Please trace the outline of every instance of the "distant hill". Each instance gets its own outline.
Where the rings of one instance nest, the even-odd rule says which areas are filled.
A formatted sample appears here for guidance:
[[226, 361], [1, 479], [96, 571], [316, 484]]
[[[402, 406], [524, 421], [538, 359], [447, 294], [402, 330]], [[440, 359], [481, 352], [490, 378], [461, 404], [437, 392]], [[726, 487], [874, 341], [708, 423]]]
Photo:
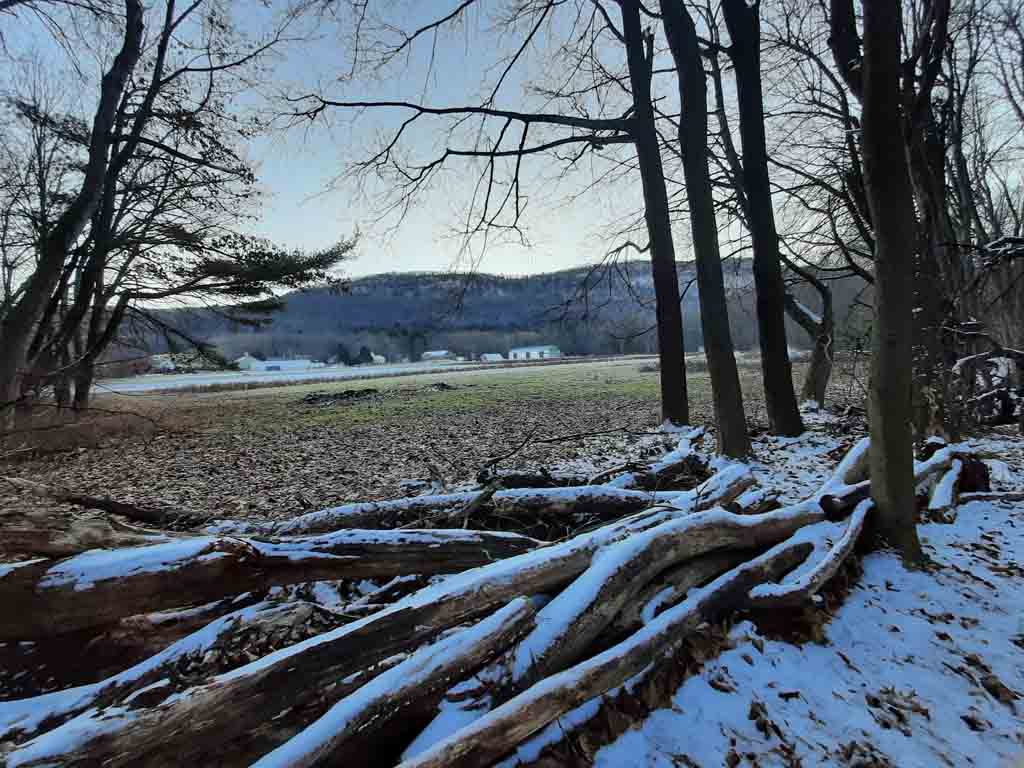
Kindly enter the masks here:
[[[568, 354], [655, 352], [654, 325], [654, 291], [648, 262], [632, 261], [601, 268], [586, 267], [523, 277], [506, 277], [488, 274], [416, 273], [386, 273], [353, 280], [348, 291], [339, 294], [322, 288], [287, 295], [285, 309], [275, 314], [267, 327], [256, 330], [205, 312], [175, 313], [174, 323], [193, 335], [216, 344], [231, 358], [246, 352], [271, 356], [297, 354], [326, 359], [342, 351], [354, 357], [362, 346], [393, 359], [418, 356], [426, 349], [447, 348], [464, 355], [478, 355], [484, 352], [506, 352], [510, 346], [541, 342], [558, 344]], [[757, 341], [751, 292], [752, 277], [749, 261], [735, 263], [725, 271], [735, 342], [740, 349], [755, 346]], [[692, 265], [679, 264], [687, 349], [702, 347], [699, 319], [699, 301]], [[836, 296], [840, 318], [856, 287]], [[806, 334], [794, 327], [790, 333], [795, 347], [807, 345]], [[814, 304], [812, 293], [802, 297]]]

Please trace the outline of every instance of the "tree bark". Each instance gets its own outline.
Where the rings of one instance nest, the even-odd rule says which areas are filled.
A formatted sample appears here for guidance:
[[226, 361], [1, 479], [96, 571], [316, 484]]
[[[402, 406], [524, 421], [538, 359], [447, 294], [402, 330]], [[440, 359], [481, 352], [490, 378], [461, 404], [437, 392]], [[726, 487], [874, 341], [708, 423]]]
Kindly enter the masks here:
[[822, 282], [814, 278], [809, 274], [800, 273], [817, 289], [822, 300], [822, 313], [820, 317], [814, 316], [789, 293], [785, 296], [787, 313], [810, 336], [814, 344], [808, 369], [802, 387], [801, 400], [814, 400], [820, 407], [824, 405], [826, 393], [832, 370], [834, 347], [834, 319], [831, 290]]
[[684, 5], [676, 0], [661, 0], [663, 24], [678, 74], [681, 109], [679, 135], [690, 214], [690, 222], [696, 266], [704, 344], [712, 386], [719, 452], [734, 457], [744, 457], [751, 451], [729, 321], [708, 163], [707, 133], [708, 129], [706, 81], [694, 23]]
[[0, 603], [7, 609], [0, 614], [0, 641], [25, 640], [103, 626], [129, 616], [215, 600], [225, 596], [277, 586], [326, 579], [353, 578], [391, 578], [411, 573], [432, 574], [457, 572], [534, 550], [541, 542], [514, 534], [440, 530], [432, 531], [345, 531], [330, 535], [271, 542], [231, 538], [193, 537], [149, 546], [111, 552], [96, 549], [62, 561], [37, 561], [16, 565], [0, 579]]
[[746, 0], [724, 0], [723, 7], [725, 20], [731, 39], [729, 51], [735, 69], [742, 153], [743, 180], [748, 204], [748, 223], [752, 241], [757, 320], [765, 401], [771, 431], [776, 435], [796, 436], [804, 431], [794, 390], [785, 324], [785, 293], [780, 262], [779, 242], [774, 215], [768, 170], [760, 64], [760, 39], [759, 4], [748, 5]]
[[913, 296], [913, 256], [916, 244], [915, 214], [908, 164], [904, 146], [900, 96], [902, 3], [892, 0], [864, 0], [863, 128], [862, 137], [868, 199], [875, 227], [875, 315], [872, 332], [871, 382], [869, 391], [871, 491], [877, 510], [877, 533], [898, 549], [906, 562], [919, 562], [924, 556], [917, 536], [912, 432], [911, 428], [912, 398], [913, 311], [909, 297]]
[[666, 184], [654, 118], [651, 90], [653, 55], [653, 38], [642, 31], [638, 0], [622, 0], [621, 5], [627, 59], [634, 106], [632, 125], [642, 183], [655, 293], [660, 367], [660, 381], [663, 419], [676, 425], [688, 424], [690, 419], [686, 380], [680, 296]]

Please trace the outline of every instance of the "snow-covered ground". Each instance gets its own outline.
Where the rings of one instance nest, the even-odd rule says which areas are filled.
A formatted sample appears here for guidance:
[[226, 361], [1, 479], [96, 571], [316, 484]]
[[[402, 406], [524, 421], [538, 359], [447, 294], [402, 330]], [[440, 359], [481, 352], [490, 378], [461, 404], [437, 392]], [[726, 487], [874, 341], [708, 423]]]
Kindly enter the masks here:
[[443, 363], [415, 363], [351, 367], [335, 366], [296, 371], [264, 371], [244, 372], [240, 371], [208, 372], [189, 374], [153, 374], [127, 378], [101, 380], [97, 385], [98, 390], [120, 393], [155, 391], [168, 391], [223, 384], [267, 383], [288, 382], [297, 383], [308, 381], [380, 378], [389, 376], [471, 369], [486, 366], [480, 363]]
[[[892, 553], [873, 553], [863, 560], [863, 575], [825, 629], [825, 643], [797, 645], [761, 637], [750, 621], [733, 626], [730, 637], [734, 645], [679, 687], [669, 708], [658, 710], [597, 753], [597, 766], [795, 766], [843, 765], [916, 767], [973, 766], [1004, 768], [1024, 765], [1024, 503], [971, 503], [958, 507], [954, 524], [926, 523], [919, 528], [925, 548], [938, 567], [930, 571], [907, 571]], [[812, 484], [834, 440], [814, 433], [794, 440], [775, 439], [758, 445], [760, 454], [771, 462], [775, 485], [785, 492]], [[1024, 440], [977, 440], [972, 447], [1005, 456], [1008, 461], [990, 461], [994, 485], [1001, 490], [1024, 488]], [[590, 716], [581, 710], [561, 724], [566, 729]], [[754, 468], [763, 481], [769, 465]]]

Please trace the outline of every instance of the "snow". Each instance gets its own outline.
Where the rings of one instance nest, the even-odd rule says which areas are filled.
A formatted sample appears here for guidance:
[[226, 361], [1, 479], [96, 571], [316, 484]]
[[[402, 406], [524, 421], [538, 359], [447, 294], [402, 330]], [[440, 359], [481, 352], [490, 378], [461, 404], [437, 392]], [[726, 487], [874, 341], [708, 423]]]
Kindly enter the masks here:
[[[150, 573], [173, 568], [175, 563], [182, 562], [201, 555], [209, 548], [211, 541], [205, 538], [179, 540], [157, 545], [108, 550], [100, 549], [88, 551], [62, 561], [47, 571], [40, 583], [40, 587], [49, 588], [73, 584], [76, 591], [87, 589], [99, 581], [119, 578], [131, 574]], [[209, 553], [217, 556], [224, 553]]]
[[938, 511], [946, 509], [952, 506], [954, 502], [955, 487], [963, 467], [962, 460], [954, 459], [949, 470], [945, 473], [936, 485], [929, 503], [929, 510]]
[[[927, 524], [920, 527], [927, 551], [942, 566], [934, 572], [905, 570], [892, 553], [876, 553], [865, 558], [863, 577], [825, 628], [829, 644], [797, 646], [762, 637], [749, 622], [734, 627], [730, 635], [736, 646], [708, 664], [700, 675], [688, 679], [673, 697], [671, 709], [656, 710], [637, 730], [629, 731], [598, 753], [596, 766], [639, 765], [669, 768], [680, 764], [683, 756], [698, 765], [720, 765], [731, 748], [741, 755], [754, 751], [761, 766], [792, 765], [782, 756], [790, 751], [805, 765], [837, 764], [841, 750], [874, 750], [881, 762], [907, 768], [941, 766], [1007, 766], [1023, 755], [1021, 704], [1001, 704], [984, 688], [985, 666], [1011, 690], [1024, 691], [1024, 671], [1019, 644], [1024, 630], [1018, 607], [1024, 604], [1024, 586], [1018, 566], [1014, 577], [1000, 568], [1024, 560], [1024, 526], [1020, 522], [1021, 504], [1013, 510], [975, 502], [961, 508], [954, 525]], [[762, 733], [748, 717], [753, 702], [761, 702], [783, 736]], [[706, 682], [721, 673], [735, 686], [736, 693], [723, 693]], [[999, 554], [988, 555], [975, 546], [998, 541]], [[976, 733], [963, 717], [976, 721], [984, 729]], [[778, 694], [791, 691], [800, 695], [784, 699]]]

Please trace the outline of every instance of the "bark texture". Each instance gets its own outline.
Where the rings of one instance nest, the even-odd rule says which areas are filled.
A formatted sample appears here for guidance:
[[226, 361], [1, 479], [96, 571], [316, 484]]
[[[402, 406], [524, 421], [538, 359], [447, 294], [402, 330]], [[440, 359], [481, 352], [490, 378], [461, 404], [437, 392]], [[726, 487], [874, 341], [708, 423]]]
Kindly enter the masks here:
[[704, 343], [712, 385], [716, 425], [718, 430], [719, 451], [727, 456], [742, 457], [749, 453], [750, 445], [729, 320], [719, 248], [718, 234], [708, 164], [707, 134], [708, 130], [706, 82], [695, 25], [685, 6], [674, 0], [662, 0], [661, 7], [663, 24], [678, 74], [681, 109], [679, 134], [696, 266]]
[[866, 0], [864, 7], [864, 89], [862, 138], [868, 200], [875, 227], [875, 315], [872, 333], [872, 353], [869, 401], [871, 446], [871, 491], [877, 510], [877, 532], [899, 550], [906, 561], [916, 562], [924, 558], [917, 535], [913, 462], [912, 407], [913, 311], [913, 259], [916, 243], [915, 214], [909, 171], [904, 147], [900, 100], [902, 4], [893, 0]]
[[756, 307], [763, 382], [767, 414], [772, 432], [777, 435], [796, 436], [804, 430], [794, 390], [785, 323], [785, 295], [768, 169], [760, 63], [760, 37], [759, 4], [748, 5], [747, 0], [723, 0], [723, 10], [731, 41], [729, 52], [735, 68], [742, 153], [743, 180], [748, 204], [748, 222], [753, 248], [753, 270], [756, 294]]
[[680, 425], [689, 423], [689, 408], [685, 374], [685, 364], [679, 288], [667, 192], [658, 136], [655, 126], [651, 88], [653, 57], [653, 37], [641, 28], [639, 0], [622, 0], [621, 7], [624, 40], [634, 107], [632, 122], [638, 162], [641, 175], [655, 292], [660, 369], [662, 416], [665, 421]]

